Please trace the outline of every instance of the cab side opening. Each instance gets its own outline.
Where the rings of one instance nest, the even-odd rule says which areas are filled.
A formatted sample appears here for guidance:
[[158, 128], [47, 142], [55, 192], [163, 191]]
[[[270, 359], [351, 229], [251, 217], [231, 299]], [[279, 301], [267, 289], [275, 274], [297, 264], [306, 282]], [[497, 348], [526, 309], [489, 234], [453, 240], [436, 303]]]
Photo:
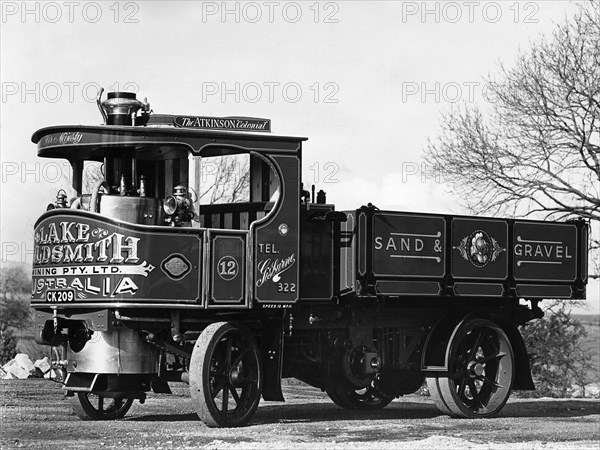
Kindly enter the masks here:
[[198, 219], [200, 227], [239, 230], [249, 230], [251, 223], [265, 218], [274, 208], [280, 196], [280, 181], [270, 162], [264, 157], [255, 153], [233, 154], [222, 151], [217, 154], [204, 157], [193, 157], [190, 170], [192, 183], [192, 189], [198, 193]]

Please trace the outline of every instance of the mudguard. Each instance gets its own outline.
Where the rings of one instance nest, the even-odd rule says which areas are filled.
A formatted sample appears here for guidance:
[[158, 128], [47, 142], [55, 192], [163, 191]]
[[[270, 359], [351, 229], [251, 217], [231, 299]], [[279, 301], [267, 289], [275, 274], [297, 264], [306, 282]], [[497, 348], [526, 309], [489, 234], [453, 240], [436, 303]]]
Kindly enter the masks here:
[[282, 393], [281, 382], [283, 355], [283, 323], [264, 322], [263, 327], [264, 333], [261, 344], [262, 359], [264, 376], [263, 381], [262, 397], [266, 401], [285, 401]]

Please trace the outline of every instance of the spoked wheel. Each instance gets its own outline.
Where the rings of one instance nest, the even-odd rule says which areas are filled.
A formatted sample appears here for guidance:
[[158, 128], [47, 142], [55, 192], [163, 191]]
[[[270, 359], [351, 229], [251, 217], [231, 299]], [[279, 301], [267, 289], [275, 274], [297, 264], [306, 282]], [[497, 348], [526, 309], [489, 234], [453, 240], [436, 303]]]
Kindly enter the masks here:
[[206, 425], [212, 427], [235, 427], [245, 425], [255, 413], [260, 400], [262, 385], [262, 369], [258, 347], [253, 337], [243, 326], [225, 322], [210, 324], [199, 337], [192, 353], [190, 364], [190, 392], [197, 414]]
[[514, 357], [510, 342], [503, 330], [491, 321], [483, 319], [475, 319], [464, 324], [456, 333], [450, 345], [449, 377], [427, 378], [427, 384], [433, 399], [440, 411], [455, 417], [470, 418], [483, 418], [493, 416], [501, 410], [509, 398], [514, 377]]
[[363, 389], [353, 390], [327, 390], [326, 392], [333, 402], [339, 406], [346, 409], [363, 410], [375, 410], [385, 408], [393, 399], [393, 397], [383, 394], [375, 386], [369, 386]]
[[132, 405], [134, 399], [119, 399], [104, 397], [89, 393], [82, 393], [80, 392], [71, 398], [71, 405], [73, 410], [77, 416], [84, 420], [114, 420], [123, 418], [126, 414]]

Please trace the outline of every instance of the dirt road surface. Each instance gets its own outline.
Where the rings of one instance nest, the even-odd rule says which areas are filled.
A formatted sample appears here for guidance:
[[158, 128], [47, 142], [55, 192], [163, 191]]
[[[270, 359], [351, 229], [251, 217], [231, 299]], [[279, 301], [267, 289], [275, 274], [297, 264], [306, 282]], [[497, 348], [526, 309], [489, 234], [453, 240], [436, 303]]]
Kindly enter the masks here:
[[396, 400], [383, 410], [374, 412], [345, 411], [336, 406], [319, 390], [304, 386], [285, 386], [286, 403], [262, 402], [250, 425], [240, 429], [211, 429], [204, 426], [194, 413], [187, 386], [173, 383], [174, 395], [150, 394], [144, 406], [136, 402], [124, 419], [110, 422], [82, 421], [71, 412], [69, 400], [65, 399], [59, 385], [43, 380], [0, 380], [0, 448], [70, 449], [175, 448], [234, 448], [238, 449], [289, 448], [379, 448], [436, 449], [440, 448], [577, 449], [600, 449], [600, 400], [515, 399], [510, 401], [499, 418], [483, 420], [458, 420], [441, 415], [427, 397], [409, 396]]

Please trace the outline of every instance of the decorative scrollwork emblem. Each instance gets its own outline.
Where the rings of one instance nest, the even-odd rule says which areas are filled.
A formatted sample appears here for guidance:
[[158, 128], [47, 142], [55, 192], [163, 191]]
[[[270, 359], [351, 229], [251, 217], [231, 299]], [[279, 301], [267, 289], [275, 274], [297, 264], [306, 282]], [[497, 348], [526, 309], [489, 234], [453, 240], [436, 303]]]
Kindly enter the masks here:
[[477, 267], [484, 267], [490, 262], [495, 261], [502, 252], [506, 251], [506, 249], [501, 247], [495, 239], [491, 237], [483, 230], [478, 230], [464, 237], [459, 245], [454, 247], [456, 249], [460, 251], [462, 257]]

